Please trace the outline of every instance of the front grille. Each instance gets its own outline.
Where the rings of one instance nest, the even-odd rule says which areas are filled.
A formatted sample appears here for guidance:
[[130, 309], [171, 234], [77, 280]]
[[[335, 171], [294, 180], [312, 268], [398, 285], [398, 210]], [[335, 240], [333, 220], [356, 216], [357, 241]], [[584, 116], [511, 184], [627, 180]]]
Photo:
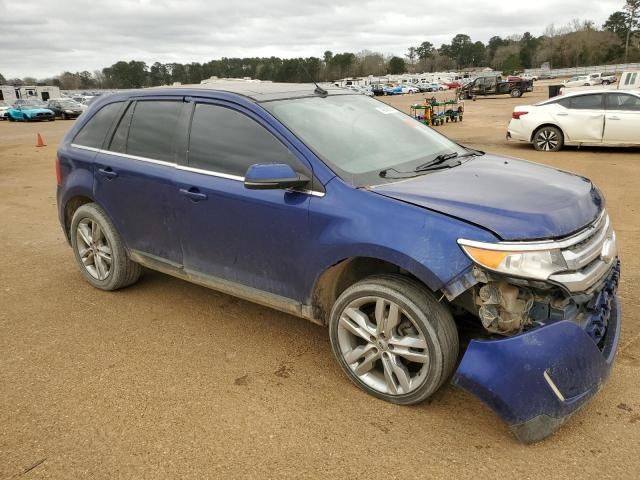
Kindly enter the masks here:
[[570, 293], [583, 292], [590, 293], [598, 286], [610, 270], [616, 258], [616, 238], [607, 213], [604, 211], [598, 220], [584, 230], [573, 236], [557, 242], [569, 270], [552, 275], [549, 279], [564, 286]]

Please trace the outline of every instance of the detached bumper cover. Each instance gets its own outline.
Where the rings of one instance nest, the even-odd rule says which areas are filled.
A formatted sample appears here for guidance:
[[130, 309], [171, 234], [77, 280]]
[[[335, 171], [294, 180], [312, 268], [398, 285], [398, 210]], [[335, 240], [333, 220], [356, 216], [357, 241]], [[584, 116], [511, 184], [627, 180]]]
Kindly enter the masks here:
[[574, 322], [566, 320], [551, 324], [514, 337], [492, 341], [471, 341], [453, 378], [452, 383], [473, 394], [484, 402], [509, 425], [516, 438], [525, 443], [541, 440], [557, 430], [567, 419], [596, 394], [608, 378], [616, 352], [620, 333], [620, 307], [616, 294], [607, 299], [610, 310], [607, 327], [600, 350], [587, 332]]

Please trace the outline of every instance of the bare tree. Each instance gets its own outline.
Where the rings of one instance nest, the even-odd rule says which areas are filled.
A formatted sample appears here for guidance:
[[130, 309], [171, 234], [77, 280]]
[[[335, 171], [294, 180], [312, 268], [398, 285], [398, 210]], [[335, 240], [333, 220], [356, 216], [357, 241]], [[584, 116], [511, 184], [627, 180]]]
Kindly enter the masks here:
[[413, 72], [413, 69], [417, 55], [417, 52], [416, 47], [412, 46], [408, 48], [408, 52], [405, 55], [409, 61], [409, 64], [411, 65], [411, 69]]

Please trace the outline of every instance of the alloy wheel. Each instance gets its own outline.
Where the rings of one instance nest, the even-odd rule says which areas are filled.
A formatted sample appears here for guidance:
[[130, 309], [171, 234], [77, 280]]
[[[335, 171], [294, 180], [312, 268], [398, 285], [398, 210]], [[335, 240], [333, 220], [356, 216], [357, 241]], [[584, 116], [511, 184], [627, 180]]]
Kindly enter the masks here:
[[100, 225], [94, 220], [86, 218], [79, 221], [76, 231], [76, 242], [78, 253], [83, 265], [90, 275], [99, 280], [105, 280], [111, 272], [112, 266], [112, 250], [109, 242]]
[[357, 378], [371, 388], [381, 393], [392, 395], [405, 395], [419, 388], [426, 378], [429, 366], [429, 356], [426, 338], [408, 312], [395, 302], [376, 296], [360, 297], [349, 303], [340, 316], [337, 335], [340, 352], [345, 362]]
[[559, 143], [559, 139], [557, 134], [552, 130], [543, 129], [539, 132], [536, 137], [536, 144], [540, 150], [549, 151], [556, 149]]

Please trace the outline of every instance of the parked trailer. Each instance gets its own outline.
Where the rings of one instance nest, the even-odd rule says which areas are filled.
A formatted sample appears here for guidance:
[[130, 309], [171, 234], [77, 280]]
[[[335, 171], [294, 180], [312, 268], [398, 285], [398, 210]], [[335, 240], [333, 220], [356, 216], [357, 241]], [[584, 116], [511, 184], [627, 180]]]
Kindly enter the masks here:
[[630, 71], [621, 73], [620, 79], [618, 83], [618, 89], [635, 89], [640, 88], [640, 71]]
[[2, 85], [0, 88], [0, 101], [4, 101], [10, 104], [12, 104], [19, 98], [18, 87], [7, 85]]
[[47, 102], [49, 99], [60, 98], [61, 95], [59, 87], [53, 86], [23, 86], [19, 88], [19, 98], [25, 98], [36, 97], [41, 100]]

